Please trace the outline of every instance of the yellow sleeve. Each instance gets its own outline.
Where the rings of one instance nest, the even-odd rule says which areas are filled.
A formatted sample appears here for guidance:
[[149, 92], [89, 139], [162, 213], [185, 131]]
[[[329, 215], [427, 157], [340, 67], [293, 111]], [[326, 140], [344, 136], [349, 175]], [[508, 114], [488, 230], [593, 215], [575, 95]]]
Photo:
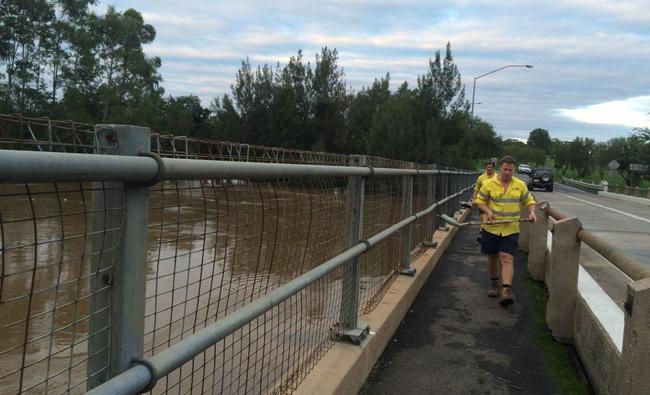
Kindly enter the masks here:
[[521, 183], [523, 184], [523, 190], [525, 191], [522, 195], [522, 199], [521, 204], [525, 207], [527, 207], [531, 205], [536, 203], [533, 197], [532, 193], [530, 193], [525, 183]]
[[488, 204], [489, 192], [485, 184], [483, 184], [478, 192], [476, 199], [476, 203], [481, 203]]

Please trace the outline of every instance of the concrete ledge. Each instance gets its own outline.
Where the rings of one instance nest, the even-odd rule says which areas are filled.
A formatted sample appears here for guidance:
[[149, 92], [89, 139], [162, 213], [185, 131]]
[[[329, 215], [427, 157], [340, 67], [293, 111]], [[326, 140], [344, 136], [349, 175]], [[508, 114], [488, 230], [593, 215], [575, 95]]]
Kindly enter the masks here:
[[639, 203], [649, 206], [650, 206], [650, 199], [632, 196], [621, 194], [601, 191], [597, 193], [600, 196], [609, 197], [621, 200]]
[[[298, 387], [295, 394], [356, 394], [364, 384], [368, 376], [404, 317], [410, 308], [422, 287], [459, 229], [452, 226], [449, 231], [436, 231], [433, 238], [438, 242], [438, 248], [430, 248], [419, 258], [410, 265], [418, 270], [414, 277], [404, 276], [399, 276], [389, 289], [373, 312], [359, 317], [363, 321], [369, 324], [371, 333], [361, 346], [340, 342], [336, 343], [321, 359]], [[465, 209], [460, 216], [461, 221], [467, 217], [469, 210]]]

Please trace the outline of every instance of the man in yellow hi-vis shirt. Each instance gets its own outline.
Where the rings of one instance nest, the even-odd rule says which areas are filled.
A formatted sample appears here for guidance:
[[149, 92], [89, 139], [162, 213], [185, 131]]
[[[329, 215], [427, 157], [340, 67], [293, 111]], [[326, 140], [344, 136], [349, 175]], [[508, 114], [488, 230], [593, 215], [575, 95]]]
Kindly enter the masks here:
[[[476, 202], [481, 210], [485, 215], [487, 222], [502, 220], [510, 220], [517, 221], [520, 217], [521, 207], [528, 207], [528, 219], [532, 222], [536, 221], [535, 211], [535, 202], [526, 185], [523, 181], [513, 176], [515, 165], [515, 159], [508, 155], [501, 158], [501, 165], [499, 174], [483, 183], [477, 195]], [[499, 303], [503, 306], [507, 306], [515, 302], [512, 292], [513, 262], [518, 242], [519, 228], [519, 222], [501, 224], [486, 224], [482, 226], [481, 252], [488, 255], [489, 272], [492, 285], [488, 291], [488, 296], [493, 297], [499, 296]], [[498, 264], [499, 260], [501, 264], [501, 274], [502, 286], [499, 293], [499, 281]]]
[[[477, 179], [475, 184], [474, 191], [471, 202], [476, 202], [476, 198], [481, 187], [486, 180], [493, 178], [496, 174], [494, 171], [495, 163], [492, 159], [485, 163], [485, 172], [480, 175]], [[477, 242], [481, 243], [481, 230], [479, 227], [479, 234], [477, 238]], [[481, 219], [484, 220], [484, 218]]]
[[487, 161], [485, 165], [485, 172], [480, 175], [477, 179], [474, 189], [474, 193], [472, 199], [475, 202], [479, 191], [484, 182], [498, 174], [494, 172], [495, 163], [491, 161]]

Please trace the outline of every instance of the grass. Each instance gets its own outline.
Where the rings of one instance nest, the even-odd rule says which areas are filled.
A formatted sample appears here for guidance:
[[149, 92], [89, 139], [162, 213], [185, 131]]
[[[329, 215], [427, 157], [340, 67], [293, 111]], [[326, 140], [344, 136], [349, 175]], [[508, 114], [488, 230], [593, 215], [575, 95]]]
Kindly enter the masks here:
[[589, 384], [579, 375], [574, 352], [570, 347], [563, 345], [555, 340], [546, 325], [546, 313], [547, 291], [543, 283], [527, 278], [524, 283], [524, 287], [532, 303], [533, 312], [533, 337], [536, 345], [542, 353], [546, 369], [555, 381], [561, 394], [592, 394]]

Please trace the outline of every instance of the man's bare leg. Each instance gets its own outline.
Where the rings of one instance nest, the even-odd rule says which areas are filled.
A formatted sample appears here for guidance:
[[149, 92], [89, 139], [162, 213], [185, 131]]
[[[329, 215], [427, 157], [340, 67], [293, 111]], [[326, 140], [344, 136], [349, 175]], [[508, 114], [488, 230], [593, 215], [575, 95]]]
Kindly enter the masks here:
[[501, 271], [502, 285], [501, 294], [499, 299], [499, 303], [503, 306], [507, 306], [514, 303], [514, 299], [511, 288], [512, 284], [513, 274], [513, 263], [514, 259], [513, 255], [503, 252], [499, 252], [499, 259], [501, 263]]
[[498, 254], [488, 255], [488, 270], [490, 277], [491, 285], [488, 291], [488, 297], [495, 297], [499, 296], [499, 281]]

